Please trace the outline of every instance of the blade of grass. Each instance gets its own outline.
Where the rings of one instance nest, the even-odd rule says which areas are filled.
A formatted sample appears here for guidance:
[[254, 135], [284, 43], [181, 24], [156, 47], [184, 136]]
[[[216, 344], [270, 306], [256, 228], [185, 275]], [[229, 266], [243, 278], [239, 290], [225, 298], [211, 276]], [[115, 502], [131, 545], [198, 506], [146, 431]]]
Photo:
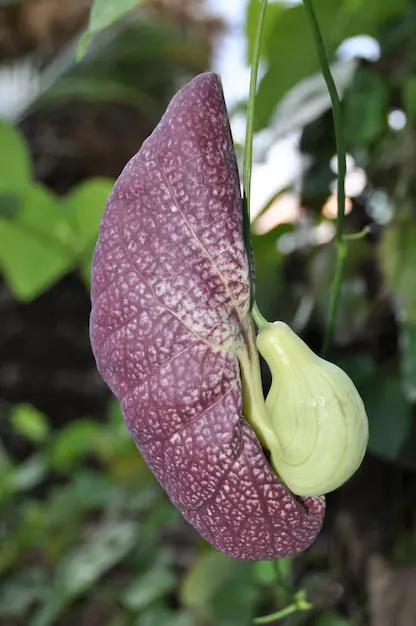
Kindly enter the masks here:
[[346, 244], [343, 235], [345, 208], [345, 187], [346, 165], [346, 155], [343, 131], [342, 109], [336, 86], [331, 73], [321, 32], [313, 5], [312, 0], [304, 0], [303, 4], [312, 33], [322, 73], [327, 86], [331, 101], [334, 123], [335, 136], [337, 149], [338, 169], [337, 201], [338, 207], [335, 241], [337, 256], [334, 277], [332, 282], [328, 317], [326, 325], [322, 354], [326, 355], [331, 344], [336, 318], [342, 284], [344, 264], [346, 253]]

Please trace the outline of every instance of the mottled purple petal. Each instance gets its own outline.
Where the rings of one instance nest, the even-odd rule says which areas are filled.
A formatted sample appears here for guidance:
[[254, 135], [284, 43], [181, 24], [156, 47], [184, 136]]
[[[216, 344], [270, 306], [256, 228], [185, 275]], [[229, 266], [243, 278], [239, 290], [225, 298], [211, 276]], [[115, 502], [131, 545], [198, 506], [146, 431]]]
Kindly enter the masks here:
[[121, 403], [125, 421], [141, 453], [175, 505], [209, 542], [230, 556], [251, 559], [274, 559], [308, 548], [321, 528], [325, 509], [324, 498], [297, 499], [283, 485], [270, 466], [257, 437], [242, 415], [242, 393], [237, 352], [249, 351], [254, 339], [251, 318], [248, 262], [244, 244], [240, 186], [233, 145], [220, 81], [215, 74], [202, 74], [193, 80], [175, 96], [155, 131], [126, 166], [108, 199], [93, 260], [92, 287], [91, 342], [99, 371]]

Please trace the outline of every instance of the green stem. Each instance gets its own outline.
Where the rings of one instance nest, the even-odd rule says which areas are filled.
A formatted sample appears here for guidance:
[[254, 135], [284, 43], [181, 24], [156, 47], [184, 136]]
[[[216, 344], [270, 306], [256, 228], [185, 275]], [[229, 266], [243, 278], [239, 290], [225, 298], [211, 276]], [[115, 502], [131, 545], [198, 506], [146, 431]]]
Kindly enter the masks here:
[[296, 604], [291, 604], [286, 608], [269, 615], [262, 617], [255, 618], [253, 621], [254, 624], [265, 624], [273, 622], [284, 618], [298, 611]]
[[253, 304], [252, 311], [252, 315], [255, 322], [257, 326], [260, 331], [265, 329], [271, 325], [271, 322], [267, 321], [262, 315], [260, 312], [256, 302]]
[[370, 225], [366, 225], [361, 231], [355, 233], [343, 234], [343, 240], [346, 241], [354, 241], [362, 239], [366, 237], [371, 231]]
[[[267, 7], [267, 0], [262, 0], [257, 26], [257, 30], [254, 45], [253, 56], [250, 79], [249, 94], [247, 108], [246, 131], [244, 151], [243, 174], [243, 204], [244, 226], [244, 238], [249, 258], [251, 254], [250, 227], [250, 201], [252, 169], [255, 102], [258, 72], [264, 21]], [[255, 315], [262, 325], [266, 321], [261, 315], [255, 302], [254, 287], [254, 278], [250, 269], [251, 300], [253, 311], [253, 319]], [[256, 321], [259, 328], [263, 327]]]
[[346, 165], [346, 154], [343, 131], [342, 109], [335, 83], [332, 76], [327, 58], [325, 47], [316, 15], [313, 6], [312, 0], [304, 0], [304, 7], [311, 29], [322, 73], [328, 89], [332, 105], [338, 163], [338, 185], [337, 194], [338, 210], [335, 240], [337, 247], [337, 261], [331, 291], [331, 296], [322, 354], [326, 354], [331, 344], [338, 306], [343, 274], [343, 267], [345, 256], [343, 236], [345, 209], [345, 187]]
[[254, 624], [265, 624], [276, 621], [276, 620], [280, 620], [296, 612], [301, 611], [305, 611], [309, 610], [313, 607], [306, 599], [306, 594], [304, 590], [301, 590], [295, 594], [292, 604], [285, 608], [272, 614], [266, 616], [255, 618], [253, 621]]
[[254, 44], [253, 57], [250, 80], [248, 104], [247, 109], [246, 132], [244, 152], [243, 173], [243, 187], [247, 213], [250, 217], [250, 200], [253, 150], [254, 119], [255, 107], [255, 98], [257, 86], [258, 69], [260, 57], [262, 34], [267, 5], [267, 0], [262, 0], [258, 22], [256, 36]]

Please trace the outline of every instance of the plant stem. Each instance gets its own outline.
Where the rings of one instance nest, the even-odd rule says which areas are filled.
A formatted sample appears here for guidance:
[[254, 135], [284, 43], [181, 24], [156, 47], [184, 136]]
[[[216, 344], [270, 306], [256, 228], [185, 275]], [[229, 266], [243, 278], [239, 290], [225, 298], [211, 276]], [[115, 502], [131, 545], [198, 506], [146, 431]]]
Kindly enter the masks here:
[[346, 245], [343, 238], [343, 233], [345, 210], [345, 187], [346, 165], [346, 154], [343, 131], [342, 109], [335, 83], [331, 73], [322, 36], [317, 18], [313, 6], [312, 0], [304, 0], [304, 7], [311, 29], [322, 73], [328, 89], [332, 105], [338, 164], [338, 176], [337, 197], [338, 209], [335, 239], [337, 254], [337, 258], [334, 276], [331, 288], [331, 295], [323, 348], [323, 354], [326, 354], [330, 346], [332, 339], [342, 282]]
[[253, 621], [254, 624], [265, 624], [273, 622], [284, 618], [298, 611], [296, 604], [291, 604], [286, 608], [269, 615], [262, 617], [255, 618]]
[[247, 213], [250, 217], [250, 200], [253, 150], [254, 119], [255, 105], [255, 99], [257, 84], [258, 68], [260, 57], [261, 45], [265, 15], [267, 6], [267, 0], [262, 0], [261, 4], [253, 53], [253, 59], [251, 69], [248, 104], [247, 107], [246, 133], [245, 140], [243, 170], [243, 187]]
[[[251, 255], [250, 226], [250, 204], [251, 184], [253, 153], [254, 120], [255, 106], [255, 101], [259, 63], [264, 21], [267, 7], [267, 0], [262, 0], [258, 20], [252, 60], [248, 101], [247, 108], [246, 131], [244, 151], [243, 174], [243, 205], [244, 227], [244, 239], [249, 259]], [[268, 323], [260, 313], [255, 300], [255, 289], [253, 273], [252, 273], [250, 264], [250, 277], [251, 297], [252, 313], [257, 325], [260, 329]]]
[[296, 612], [301, 611], [306, 611], [311, 609], [312, 605], [306, 599], [306, 594], [305, 590], [300, 590], [294, 596], [292, 604], [285, 608], [272, 614], [266, 616], [255, 618], [253, 621], [254, 624], [265, 624], [276, 621], [276, 620], [280, 620]]
[[343, 240], [346, 241], [354, 241], [362, 239], [366, 237], [371, 231], [371, 227], [367, 224], [361, 231], [354, 233], [343, 234]]
[[260, 331], [265, 329], [271, 325], [271, 322], [268, 321], [264, 318], [260, 312], [256, 302], [254, 302], [252, 309], [252, 315], [255, 322], [257, 326]]

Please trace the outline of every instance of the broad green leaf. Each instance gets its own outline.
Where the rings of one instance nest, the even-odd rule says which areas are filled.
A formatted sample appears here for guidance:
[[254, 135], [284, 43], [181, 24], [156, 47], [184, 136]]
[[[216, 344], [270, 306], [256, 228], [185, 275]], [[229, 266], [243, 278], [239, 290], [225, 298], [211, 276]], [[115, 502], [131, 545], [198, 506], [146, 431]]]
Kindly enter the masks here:
[[31, 175], [31, 164], [29, 152], [24, 138], [21, 132], [12, 126], [0, 120], [0, 192], [4, 192], [21, 194], [30, 181]]
[[276, 582], [276, 573], [273, 561], [259, 561], [255, 562], [253, 570], [254, 570], [254, 576], [256, 581], [261, 584], [270, 585]]
[[77, 60], [82, 58], [91, 40], [93, 35], [101, 31], [110, 26], [117, 21], [134, 8], [140, 5], [143, 0], [94, 0], [91, 10], [88, 29], [81, 38], [77, 52]]
[[[247, 6], [246, 21], [247, 51], [247, 60], [248, 64], [251, 64], [253, 56], [254, 45], [257, 29], [259, 13], [260, 13], [261, 0], [250, 0]], [[282, 11], [284, 11], [286, 7], [281, 2], [268, 2], [263, 28], [263, 33], [261, 47], [261, 57], [266, 56], [268, 41], [274, 25], [275, 21]]]
[[89, 25], [89, 29], [94, 32], [97, 32], [106, 28], [118, 20], [131, 10], [141, 4], [142, 0], [95, 0], [91, 10]]
[[16, 432], [35, 442], [43, 442], [47, 438], [49, 431], [49, 425], [46, 416], [31, 405], [25, 404], [21, 404], [13, 406], [11, 413], [11, 423]]
[[[326, 84], [321, 73], [317, 73], [310, 77], [304, 79], [295, 86], [280, 100], [271, 120], [272, 133], [274, 138], [284, 135], [295, 129], [303, 127], [318, 118], [332, 106]], [[358, 63], [354, 60], [335, 62], [331, 67], [331, 72], [337, 87], [340, 98], [353, 79]]]
[[254, 583], [253, 563], [248, 562], [236, 561], [219, 552], [215, 552], [210, 550], [200, 556], [184, 580], [181, 592], [181, 598], [184, 606], [193, 610], [202, 618], [211, 619], [213, 623], [225, 626], [242, 626], [250, 624], [253, 616], [253, 609], [258, 590]]
[[184, 579], [181, 591], [181, 599], [184, 605], [195, 610], [202, 615], [209, 615], [211, 598], [214, 594], [232, 574], [234, 567], [233, 561], [222, 553], [211, 550], [206, 553], [202, 554], [188, 573]]
[[30, 300], [36, 297], [70, 270], [74, 262], [75, 254], [70, 244], [73, 239], [73, 233], [62, 211], [59, 199], [40, 185], [32, 185], [25, 193], [22, 204], [17, 216], [14, 220], [0, 219], [0, 268], [15, 296], [22, 300]]
[[[268, 68], [260, 83], [256, 105], [257, 109], [256, 129], [260, 129], [266, 126], [278, 102], [297, 83], [318, 71], [319, 67], [311, 32], [308, 25], [302, 3], [285, 9], [275, 16], [267, 41], [267, 50]], [[366, 2], [362, 0], [350, 2], [346, 0], [338, 2], [331, 0], [314, 0], [314, 6], [325, 43], [327, 53], [330, 59], [337, 48], [345, 39], [358, 35], [366, 34], [376, 37], [380, 34], [385, 22], [396, 15], [400, 15], [410, 0], [400, 0], [396, 3], [373, 0]]]
[[254, 583], [253, 570], [253, 563], [246, 563], [235, 571], [234, 575], [227, 580], [222, 586], [217, 589], [211, 600], [211, 610], [212, 620], [214, 624], [221, 624], [224, 626], [251, 626], [254, 615], [255, 608], [259, 595], [259, 590]]
[[[256, 104], [257, 115], [256, 128], [263, 128], [267, 123], [276, 105], [286, 93], [302, 79], [313, 74], [318, 71], [318, 61], [311, 33], [306, 18], [303, 5], [298, 5], [289, 8], [280, 13], [275, 20], [268, 39], [268, 54], [269, 68], [260, 83]], [[333, 40], [334, 36], [338, 29], [340, 10], [339, 4], [329, 0], [315, 0], [314, 5], [327, 46], [327, 51], [330, 56], [335, 49], [336, 44]], [[329, 33], [333, 37], [328, 41]]]
[[77, 240], [76, 244], [82, 252], [88, 246], [88, 253], [91, 246], [96, 243], [99, 225], [106, 201], [111, 191], [114, 184], [113, 180], [102, 178], [94, 178], [80, 184], [72, 190], [70, 194], [65, 198], [64, 207], [72, 223], [77, 234]]

